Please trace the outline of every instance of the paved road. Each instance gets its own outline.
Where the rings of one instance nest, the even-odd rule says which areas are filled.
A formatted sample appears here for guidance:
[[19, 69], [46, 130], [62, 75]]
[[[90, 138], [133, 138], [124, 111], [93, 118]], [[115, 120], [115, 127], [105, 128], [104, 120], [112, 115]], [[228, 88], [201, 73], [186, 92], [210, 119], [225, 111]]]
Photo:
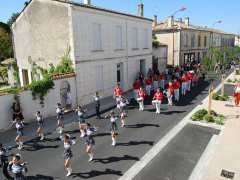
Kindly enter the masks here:
[[205, 149], [211, 138], [213, 134], [218, 134], [218, 131], [210, 128], [202, 127], [192, 124], [188, 124], [180, 131], [178, 135], [174, 137], [170, 143], [155, 157], [153, 161], [146, 166], [133, 180], [143, 180], [147, 179], [156, 180], [187, 180], [191, 174], [191, 173]]
[[[199, 87], [194, 88], [190, 94], [176, 106], [170, 107], [166, 105], [162, 105], [162, 112], [159, 116], [154, 113], [151, 105], [147, 105], [145, 112], [139, 112], [134, 106], [130, 108], [127, 120], [127, 128], [121, 128], [117, 146], [115, 147], [110, 146], [111, 142], [109, 131], [109, 124], [108, 120], [101, 120], [97, 121], [93, 117], [88, 120], [100, 128], [95, 137], [96, 144], [95, 147], [95, 160], [88, 164], [88, 157], [84, 151], [84, 142], [80, 139], [76, 124], [68, 124], [66, 131], [76, 137], [77, 143], [73, 148], [74, 157], [73, 160], [73, 174], [70, 178], [66, 178], [63, 163], [63, 147], [62, 143], [56, 139], [57, 135], [55, 132], [49, 134], [44, 142], [38, 142], [35, 138], [28, 142], [25, 148], [21, 153], [26, 161], [29, 163], [29, 171], [28, 175], [30, 179], [48, 180], [53, 179], [106, 179], [104, 180], [116, 179], [122, 175], [137, 161], [158, 141], [197, 105], [206, 97], [208, 84], [204, 83]], [[11, 152], [18, 152], [15, 148]], [[15, 137], [7, 137], [8, 140]], [[1, 139], [5, 139], [4, 138], [1, 133]], [[67, 117], [71, 119], [73, 117]], [[2, 179], [1, 174], [0, 179]]]

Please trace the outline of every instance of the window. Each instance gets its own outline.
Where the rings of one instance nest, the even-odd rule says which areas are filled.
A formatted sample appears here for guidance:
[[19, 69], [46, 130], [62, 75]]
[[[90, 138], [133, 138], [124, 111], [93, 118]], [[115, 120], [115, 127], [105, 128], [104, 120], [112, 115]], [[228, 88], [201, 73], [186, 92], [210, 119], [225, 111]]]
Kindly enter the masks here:
[[102, 31], [101, 26], [101, 24], [95, 23], [93, 23], [93, 29], [92, 27], [93, 31], [93, 36], [92, 34], [93, 40], [93, 49], [94, 51], [101, 50], [102, 50], [102, 34], [101, 29]]
[[201, 36], [199, 34], [198, 39], [198, 47], [201, 47]]
[[204, 40], [204, 47], [208, 46], [207, 45], [207, 37], [205, 35]]
[[138, 49], [138, 29], [137, 28], [133, 28], [132, 31], [132, 49]]
[[193, 34], [191, 38], [191, 47], [195, 47], [195, 35]]
[[144, 29], [143, 34], [144, 32], [143, 39], [143, 48], [146, 49], [148, 48], [148, 29]]
[[122, 32], [122, 26], [116, 26], [116, 49], [120, 49], [118, 50], [123, 49], [123, 46], [122, 35], [123, 37]]

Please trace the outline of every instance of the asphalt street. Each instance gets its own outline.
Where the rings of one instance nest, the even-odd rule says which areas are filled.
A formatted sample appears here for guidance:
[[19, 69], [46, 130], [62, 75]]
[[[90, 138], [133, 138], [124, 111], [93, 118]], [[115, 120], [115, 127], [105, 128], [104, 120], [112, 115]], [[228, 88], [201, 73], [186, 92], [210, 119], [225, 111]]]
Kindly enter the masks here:
[[[126, 128], [119, 127], [119, 134], [116, 147], [111, 147], [111, 138], [109, 132], [109, 120], [97, 120], [93, 117], [87, 120], [99, 128], [95, 136], [96, 144], [94, 148], [95, 153], [94, 162], [88, 163], [88, 157], [85, 152], [85, 147], [84, 142], [79, 136], [78, 127], [76, 123], [70, 123], [75, 118], [71, 115], [67, 115], [66, 120], [69, 124], [67, 125], [65, 130], [70, 134], [76, 138], [77, 142], [73, 149], [74, 156], [72, 160], [73, 164], [73, 175], [68, 178], [64, 177], [66, 173], [64, 169], [63, 158], [63, 143], [57, 139], [58, 134], [54, 131], [48, 134], [45, 141], [40, 142], [35, 138], [31, 138], [26, 144], [24, 149], [20, 152], [27, 163], [28, 161], [28, 179], [34, 180], [69, 179], [96, 179], [113, 180], [117, 179], [121, 176], [136, 162], [158, 141], [165, 135], [196, 106], [207, 96], [208, 90], [208, 83], [205, 82], [198, 87], [193, 88], [191, 92], [177, 105], [170, 107], [165, 104], [162, 105], [162, 111], [160, 115], [156, 115], [152, 106], [148, 100], [145, 111], [139, 112], [137, 107], [133, 104], [128, 111], [127, 124]], [[208, 132], [207, 137], [198, 143], [193, 144], [189, 143], [192, 147], [188, 147], [194, 150], [199, 148], [198, 154], [188, 157], [188, 161], [192, 161], [196, 162], [207, 144], [212, 132], [208, 130], [204, 130]], [[192, 127], [187, 126], [180, 134], [177, 138], [166, 147], [170, 153], [174, 153], [176, 144], [183, 143], [182, 138], [187, 137], [191, 138]], [[15, 135], [12, 131], [4, 135], [2, 133], [0, 139], [5, 143], [11, 144]], [[185, 170], [181, 173], [185, 174], [183, 177], [187, 176], [194, 167], [192, 162], [191, 166], [187, 165]], [[195, 129], [200, 132], [195, 134], [197, 139], [201, 138], [203, 130], [199, 127]], [[169, 167], [169, 163], [165, 165], [164, 161], [157, 165], [160, 169]], [[174, 165], [175, 159], [165, 157], [165, 161], [171, 160]], [[19, 151], [14, 147], [11, 152], [15, 153]], [[34, 134], [35, 129], [31, 126], [32, 134]], [[0, 174], [0, 179], [4, 178]], [[160, 152], [159, 157], [163, 156]], [[183, 147], [180, 151], [184, 151]], [[144, 169], [143, 173], [147, 172]]]

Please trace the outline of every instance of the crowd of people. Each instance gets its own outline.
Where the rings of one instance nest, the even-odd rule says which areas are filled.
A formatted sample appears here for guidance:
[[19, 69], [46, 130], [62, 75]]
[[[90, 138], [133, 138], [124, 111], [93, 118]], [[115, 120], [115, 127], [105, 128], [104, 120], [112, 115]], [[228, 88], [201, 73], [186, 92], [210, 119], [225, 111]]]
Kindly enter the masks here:
[[[156, 114], [161, 114], [161, 105], [164, 98], [166, 98], [169, 106], [171, 106], [178, 102], [189, 92], [193, 86], [198, 86], [200, 75], [198, 68], [191, 70], [187, 70], [181, 67], [177, 67], [173, 68], [167, 68], [164, 72], [154, 71], [150, 68], [145, 78], [141, 72], [133, 84], [133, 98], [139, 105], [139, 111], [144, 111], [145, 107], [145, 100], [148, 96], [152, 101], [152, 105], [156, 108]], [[126, 126], [127, 108], [131, 100], [123, 95], [123, 90], [118, 82], [114, 89], [113, 94], [116, 101], [117, 112], [112, 111], [103, 117], [101, 117], [100, 108], [100, 97], [98, 91], [93, 98], [96, 110], [96, 115], [98, 119], [108, 119], [109, 123], [109, 129], [111, 136], [111, 145], [116, 147], [118, 134], [118, 121], [120, 122], [123, 129]], [[93, 136], [98, 130], [98, 128], [88, 122], [86, 118], [87, 109], [79, 105], [74, 111], [76, 114], [76, 121], [78, 125], [80, 136], [84, 141], [86, 146], [86, 152], [89, 157], [89, 162], [93, 160], [94, 156], [94, 149], [95, 141]], [[77, 142], [69, 135], [64, 133], [64, 109], [60, 103], [57, 103], [56, 110], [56, 129], [59, 134], [59, 138], [63, 141], [64, 166], [67, 172], [66, 176], [70, 176], [72, 173], [71, 159], [73, 158], [72, 146]], [[24, 174], [27, 170], [26, 165], [19, 154], [14, 155], [12, 161], [8, 162], [7, 151], [1, 144], [0, 148], [1, 164], [4, 170], [5, 176], [6, 178], [9, 172], [13, 174], [15, 179], [18, 180], [24, 179]], [[19, 150], [23, 150], [24, 138], [24, 124], [22, 115], [15, 115], [14, 119], [17, 135], [15, 141]], [[37, 125], [36, 134], [41, 142], [45, 137], [44, 130], [45, 124], [44, 119], [40, 111], [37, 111], [35, 116]], [[17, 112], [21, 114], [20, 107], [17, 107]]]

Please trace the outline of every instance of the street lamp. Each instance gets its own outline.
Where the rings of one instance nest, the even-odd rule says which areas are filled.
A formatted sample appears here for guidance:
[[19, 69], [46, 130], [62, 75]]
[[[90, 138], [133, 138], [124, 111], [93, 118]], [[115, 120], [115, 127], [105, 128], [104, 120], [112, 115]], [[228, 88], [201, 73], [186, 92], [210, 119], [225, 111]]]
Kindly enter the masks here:
[[[173, 26], [173, 54], [172, 52], [173, 56], [172, 54], [173, 64], [173, 68], [175, 64], [175, 49], [174, 51], [175, 47], [174, 48], [175, 44], [174, 40], [175, 42], [174, 37], [174, 32], [175, 34], [174, 29], [174, 23]], [[173, 23], [174, 21], [174, 17], [178, 12], [182, 12], [188, 9], [184, 6], [181, 7], [181, 8], [177, 10], [171, 15], [173, 19]]]

